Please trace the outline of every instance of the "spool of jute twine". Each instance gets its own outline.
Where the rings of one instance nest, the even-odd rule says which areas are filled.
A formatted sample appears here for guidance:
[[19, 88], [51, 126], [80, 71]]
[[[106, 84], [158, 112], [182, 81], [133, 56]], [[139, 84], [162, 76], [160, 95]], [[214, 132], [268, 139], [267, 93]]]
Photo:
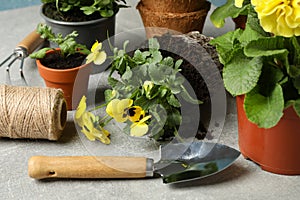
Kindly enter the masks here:
[[28, 87], [16, 86], [0, 85], [0, 137], [17, 138], [47, 139], [50, 140], [58, 140], [66, 124], [67, 113], [66, 102], [63, 96], [63, 92], [59, 89], [50, 88]]

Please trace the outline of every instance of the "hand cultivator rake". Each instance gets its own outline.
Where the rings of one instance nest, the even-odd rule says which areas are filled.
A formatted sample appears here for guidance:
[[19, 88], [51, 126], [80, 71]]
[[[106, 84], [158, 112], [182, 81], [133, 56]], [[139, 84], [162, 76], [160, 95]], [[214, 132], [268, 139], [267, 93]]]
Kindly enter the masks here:
[[6, 67], [6, 69], [8, 72], [11, 66], [17, 59], [21, 60], [20, 66], [19, 70], [22, 78], [24, 78], [23, 71], [24, 59], [30, 54], [38, 47], [43, 43], [44, 39], [42, 39], [38, 33], [34, 30], [23, 39], [16, 47], [13, 51], [11, 55], [10, 55], [4, 60], [0, 63], [0, 67], [2, 67], [5, 63], [9, 62]]

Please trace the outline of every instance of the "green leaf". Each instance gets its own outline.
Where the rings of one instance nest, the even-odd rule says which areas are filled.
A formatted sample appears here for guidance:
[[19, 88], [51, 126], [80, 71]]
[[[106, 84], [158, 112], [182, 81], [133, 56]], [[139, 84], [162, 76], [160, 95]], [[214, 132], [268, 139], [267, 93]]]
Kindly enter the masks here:
[[101, 16], [106, 18], [111, 17], [114, 15], [114, 11], [112, 10], [100, 10], [100, 14]]
[[146, 61], [146, 59], [150, 54], [148, 51], [142, 52], [140, 50], [136, 50], [134, 53], [133, 60], [138, 64], [144, 64]]
[[133, 74], [130, 68], [130, 67], [127, 66], [126, 69], [125, 73], [122, 75], [122, 79], [125, 80], [130, 80], [132, 78], [132, 74]]
[[108, 77], [108, 83], [111, 87], [115, 87], [119, 82], [117, 79], [110, 77]]
[[248, 6], [244, 6], [241, 8], [237, 8], [234, 4], [234, 0], [228, 0], [227, 3], [222, 6], [216, 8], [213, 12], [210, 17], [210, 19], [214, 25], [215, 26], [219, 28], [223, 27], [225, 23], [225, 19], [228, 17], [236, 18], [237, 17], [240, 15], [245, 14], [248, 8]]
[[298, 90], [298, 94], [300, 94], [300, 76], [294, 79], [293, 80], [293, 84], [296, 90], [297, 89]]
[[251, 27], [251, 29], [255, 31], [261, 35], [267, 37], [271, 36], [270, 35], [270, 34], [265, 32], [262, 27], [258, 18], [257, 13], [254, 9], [253, 5], [252, 7], [251, 5], [248, 10], [247, 19], [246, 28], [247, 26]]
[[300, 65], [290, 65], [288, 72], [288, 73], [292, 78], [296, 78], [296, 77], [300, 76]]
[[238, 42], [238, 38], [240, 38], [243, 32], [241, 29], [237, 29], [237, 30], [225, 33], [225, 34], [214, 39], [210, 41], [210, 44], [216, 46], [216, 47], [219, 57], [220, 62], [225, 65], [231, 60], [235, 53], [239, 48], [239, 45], [235, 44]]
[[263, 95], [268, 96], [273, 90], [277, 83], [280, 84], [284, 77], [284, 74], [279, 67], [267, 63], [265, 64], [264, 64], [258, 85], [260, 86], [260, 93]]
[[175, 70], [178, 70], [183, 62], [183, 61], [184, 60], [180, 59], [176, 61], [175, 64]]
[[249, 24], [250, 23], [247, 23], [245, 29], [242, 33], [240, 37], [238, 38], [239, 40], [243, 45], [243, 46], [254, 40], [257, 40], [258, 38], [265, 37], [265, 36], [253, 29]]
[[158, 38], [150, 38], [148, 41], [149, 49], [151, 52], [158, 51], [160, 49], [160, 45], [157, 39]]
[[250, 121], [258, 125], [259, 127], [264, 128], [270, 128], [276, 125], [279, 121], [283, 115], [284, 104], [284, 100], [283, 93], [281, 86], [277, 84], [270, 96], [264, 96], [259, 93], [257, 88], [254, 89], [246, 95], [244, 103], [244, 106], [247, 117]]
[[203, 102], [199, 100], [192, 97], [188, 92], [184, 86], [180, 86], [182, 87], [182, 92], [179, 94], [182, 96], [184, 100], [193, 104], [203, 104]]
[[167, 57], [162, 60], [161, 64], [167, 66], [171, 68], [173, 68], [174, 64], [174, 61], [172, 57]]
[[234, 96], [248, 93], [250, 91], [255, 87], [260, 77], [263, 63], [262, 62], [262, 58], [258, 57], [254, 58], [249, 58], [243, 55], [244, 54], [240, 51], [231, 62], [226, 65], [223, 70], [223, 77], [225, 88]]
[[173, 127], [181, 124], [182, 120], [182, 117], [179, 111], [180, 110], [174, 109], [170, 110], [169, 109], [166, 123], [166, 125]]
[[149, 63], [153, 63], [153, 64], [161, 62], [163, 58], [160, 51], [156, 51], [152, 53], [150, 58], [147, 59], [148, 64]]
[[97, 11], [97, 9], [95, 7], [91, 6], [86, 6], [82, 7], [79, 9], [83, 11], [85, 15], [90, 15]]
[[293, 107], [298, 116], [300, 117], [300, 99], [298, 99], [294, 101]]
[[245, 48], [244, 51], [245, 55], [249, 57], [250, 57], [271, 56], [281, 54], [288, 56], [288, 51], [289, 50], [285, 49], [285, 39], [282, 37], [276, 36], [278, 37], [269, 37], [259, 38], [256, 40], [251, 41]]
[[160, 67], [159, 69], [156, 64], [152, 64], [152, 62], [149, 66], [148, 70], [150, 78], [151, 78], [151, 80], [154, 84], [161, 85], [164, 81], [165, 76], [163, 72], [162, 74]]
[[47, 51], [51, 50], [53, 48], [45, 48], [41, 49], [38, 51], [31, 54], [30, 53], [30, 58], [36, 59], [40, 59], [45, 57]]
[[111, 89], [107, 89], [104, 91], [105, 101], [107, 103], [113, 99], [114, 97], [114, 96]]
[[181, 107], [181, 105], [177, 98], [172, 94], [168, 96], [167, 95], [167, 100], [170, 105], [174, 107], [178, 107], [177, 108]]

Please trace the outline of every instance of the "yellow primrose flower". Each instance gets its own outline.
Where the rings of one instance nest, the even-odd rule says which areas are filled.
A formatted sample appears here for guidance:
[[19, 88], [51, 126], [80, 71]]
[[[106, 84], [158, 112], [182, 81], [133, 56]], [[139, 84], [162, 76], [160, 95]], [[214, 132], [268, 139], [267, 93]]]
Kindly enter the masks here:
[[91, 53], [87, 56], [87, 60], [86, 62], [87, 64], [93, 62], [97, 65], [100, 65], [104, 63], [106, 59], [107, 56], [105, 51], [101, 51], [102, 47], [102, 43], [98, 43], [98, 41], [96, 41], [93, 45], [91, 49]]
[[140, 137], [144, 135], [148, 132], [148, 126], [145, 122], [149, 119], [151, 118], [151, 116], [147, 116], [145, 117], [139, 121], [138, 122], [134, 122], [131, 126], [130, 133], [131, 136]]
[[107, 106], [106, 110], [107, 114], [114, 118], [117, 122], [125, 122], [128, 118], [128, 109], [132, 106], [133, 102], [133, 100], [131, 99], [121, 99], [123, 100], [116, 99], [112, 99]]
[[75, 113], [75, 120], [79, 126], [82, 126], [82, 117], [83, 115], [86, 111], [86, 98], [87, 97], [83, 96], [80, 101]]
[[251, 4], [255, 6], [255, 11], [257, 12], [260, 23], [263, 29], [267, 32], [273, 33], [275, 35], [287, 37], [298, 36], [300, 35], [300, 7], [299, 0], [266, 0], [264, 1], [252, 0]]
[[129, 108], [128, 111], [128, 113], [129, 117], [128, 115], [129, 120], [133, 122], [137, 122], [144, 118], [145, 114], [145, 111], [139, 106], [133, 106]]
[[241, 8], [243, 5], [244, 0], [235, 0], [235, 6], [239, 8]]

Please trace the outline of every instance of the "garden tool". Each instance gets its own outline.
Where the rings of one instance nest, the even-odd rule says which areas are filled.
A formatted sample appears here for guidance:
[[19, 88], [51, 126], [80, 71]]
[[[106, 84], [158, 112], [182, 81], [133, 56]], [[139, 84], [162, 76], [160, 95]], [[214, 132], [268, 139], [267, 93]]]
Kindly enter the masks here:
[[20, 73], [23, 78], [23, 71], [24, 59], [30, 54], [38, 47], [43, 43], [44, 39], [42, 39], [38, 33], [34, 30], [23, 39], [17, 46], [14, 50], [12, 54], [7, 57], [4, 61], [0, 63], [0, 67], [10, 60], [6, 68], [6, 69], [8, 72], [10, 68], [13, 63], [18, 59], [22, 60], [21, 61], [20, 68]]
[[34, 156], [29, 159], [28, 168], [29, 176], [36, 179], [55, 178], [114, 178], [134, 178], [157, 177], [162, 177], [164, 183], [174, 183], [207, 177], [215, 174], [225, 169], [233, 163], [239, 157], [240, 152], [230, 147], [218, 143], [198, 142], [186, 143], [170, 144], [160, 147], [160, 160], [156, 162], [151, 158], [137, 157], [113, 157], [105, 156], [106, 157], [97, 156]]

